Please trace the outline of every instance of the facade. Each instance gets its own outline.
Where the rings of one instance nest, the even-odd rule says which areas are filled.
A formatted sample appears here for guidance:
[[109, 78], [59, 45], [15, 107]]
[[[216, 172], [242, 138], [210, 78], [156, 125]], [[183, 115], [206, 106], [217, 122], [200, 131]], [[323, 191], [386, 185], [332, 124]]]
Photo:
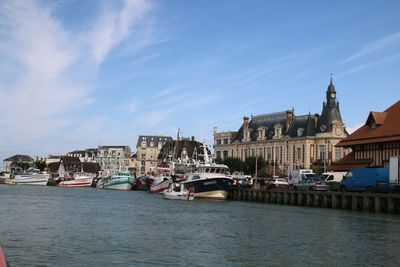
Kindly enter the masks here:
[[72, 157], [77, 157], [79, 158], [81, 162], [97, 162], [97, 157], [98, 149], [92, 148], [91, 149], [81, 150], [77, 150], [67, 153], [67, 156]]
[[214, 134], [213, 132], [214, 140], [214, 149], [215, 157], [218, 159], [225, 159], [229, 157], [230, 145], [231, 142], [234, 138], [237, 133], [238, 132], [227, 131], [229, 132], [218, 132], [218, 128], [214, 126]]
[[136, 149], [136, 177], [147, 175], [151, 169], [157, 167], [157, 162], [158, 156], [162, 148], [167, 141], [173, 141], [172, 137], [162, 136], [146, 136], [142, 135], [138, 137]]
[[340, 161], [334, 163], [330, 168], [331, 170], [346, 171], [356, 168], [375, 167], [388, 167], [390, 157], [395, 156], [400, 156], [400, 100], [383, 112], [377, 112], [371, 111], [364, 125], [358, 129], [347, 138], [338, 143], [336, 147], [343, 148], [351, 148], [352, 152]]
[[[346, 152], [342, 147], [335, 147], [335, 145], [348, 136], [345, 126], [342, 120], [336, 94], [336, 90], [331, 80], [326, 92], [326, 100], [323, 104], [321, 115], [317, 114], [312, 114], [296, 116], [293, 109], [292, 110], [243, 118], [243, 124], [234, 136], [229, 145], [228, 156], [238, 158], [244, 160], [249, 157], [263, 157], [269, 165], [279, 169], [280, 173], [286, 174], [289, 169], [310, 168], [316, 166], [320, 166], [325, 170], [329, 164], [342, 158]], [[218, 140], [219, 133], [214, 130], [214, 141]], [[221, 146], [215, 142], [214, 145], [218, 152]]]
[[129, 146], [100, 146], [97, 150], [97, 158], [96, 162], [100, 164], [101, 168], [105, 175], [111, 175], [114, 171], [119, 170], [129, 170], [131, 159], [131, 150]]
[[14, 156], [7, 158], [3, 160], [3, 171], [11, 173], [11, 164], [14, 162], [18, 162], [30, 164], [34, 162], [34, 159], [31, 157], [27, 155], [14, 155]]

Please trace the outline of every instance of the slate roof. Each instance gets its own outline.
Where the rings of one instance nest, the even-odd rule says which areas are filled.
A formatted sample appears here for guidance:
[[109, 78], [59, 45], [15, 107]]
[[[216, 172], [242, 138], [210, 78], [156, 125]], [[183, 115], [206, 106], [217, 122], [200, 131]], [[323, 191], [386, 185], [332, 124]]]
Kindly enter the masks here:
[[[273, 139], [275, 132], [275, 125], [281, 124], [282, 128], [282, 136], [289, 136], [293, 138], [298, 137], [311, 136], [315, 136], [316, 132], [316, 120], [318, 121], [319, 115], [310, 115], [295, 116], [293, 113], [293, 118], [291, 123], [289, 125], [287, 114], [288, 110], [283, 112], [280, 112], [255, 116], [252, 117], [249, 123], [250, 135], [251, 140], [254, 141], [257, 139], [257, 132], [260, 127], [265, 127], [265, 136], [263, 136], [263, 139], [269, 140]], [[237, 141], [241, 142], [244, 136], [243, 130], [243, 124], [232, 141], [232, 142]], [[298, 136], [298, 129], [303, 129], [301, 136]], [[287, 129], [287, 125], [290, 127]]]
[[3, 160], [4, 161], [9, 161], [13, 162], [16, 161], [29, 162], [33, 162], [34, 160], [33, 158], [27, 155], [20, 155], [18, 154]]
[[[361, 127], [354, 132], [348, 137], [337, 144], [337, 146], [344, 147], [349, 147], [355, 145], [377, 143], [395, 141], [400, 141], [400, 100], [390, 107], [383, 112], [370, 112], [366, 123]], [[376, 124], [376, 127], [371, 127], [373, 120]]]

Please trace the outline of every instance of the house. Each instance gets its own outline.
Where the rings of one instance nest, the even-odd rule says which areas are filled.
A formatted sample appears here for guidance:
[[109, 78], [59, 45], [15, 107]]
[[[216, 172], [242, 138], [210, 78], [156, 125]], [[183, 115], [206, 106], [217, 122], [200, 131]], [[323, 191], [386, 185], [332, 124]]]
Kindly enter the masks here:
[[338, 162], [333, 163], [330, 167], [331, 170], [338, 171], [347, 171], [354, 168], [377, 167], [388, 167], [390, 157], [395, 156], [400, 156], [400, 100], [382, 112], [371, 111], [368, 116], [364, 125], [358, 129], [349, 136], [338, 143], [335, 147], [342, 148], [351, 148], [352, 152]]
[[35, 160], [31, 157], [27, 155], [18, 155], [18, 154], [11, 157], [7, 158], [3, 160], [3, 171], [11, 173], [11, 166], [13, 162], [21, 164], [32, 164], [34, 161]]

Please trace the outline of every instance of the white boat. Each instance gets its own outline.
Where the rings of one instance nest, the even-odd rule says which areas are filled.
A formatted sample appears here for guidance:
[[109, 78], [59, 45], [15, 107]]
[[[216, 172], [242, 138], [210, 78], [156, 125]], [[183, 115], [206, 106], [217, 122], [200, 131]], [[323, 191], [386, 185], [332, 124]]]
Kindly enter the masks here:
[[134, 182], [134, 178], [129, 171], [118, 171], [110, 177], [104, 179], [104, 181], [100, 180], [99, 182], [101, 184], [96, 187], [100, 188], [108, 189], [121, 190], [131, 190], [132, 188], [132, 183]]
[[62, 181], [59, 183], [58, 182], [58, 186], [71, 187], [90, 187], [92, 183], [94, 176], [94, 174], [87, 173], [83, 172], [78, 172], [73, 175], [73, 179], [72, 180], [68, 180]]
[[17, 175], [15, 176], [14, 181], [15, 184], [34, 185], [47, 185], [48, 182], [50, 177], [50, 174], [40, 173], [40, 170], [31, 168], [27, 170], [25, 174]]
[[173, 173], [173, 166], [172, 169], [170, 165], [165, 165], [163, 166], [158, 166], [156, 170], [157, 174], [153, 179], [150, 188], [150, 192], [153, 193], [163, 193], [168, 187], [170, 183], [171, 176]]
[[226, 200], [229, 192], [233, 184], [233, 181], [229, 174], [229, 169], [227, 165], [214, 163], [209, 159], [206, 145], [203, 145], [204, 151], [204, 163], [198, 163], [195, 168], [194, 172], [185, 175], [185, 179], [181, 182], [186, 190], [193, 189], [196, 198], [202, 198], [218, 200]]
[[177, 183], [171, 182], [168, 188], [163, 192], [164, 196], [166, 199], [175, 200], [193, 200], [195, 197], [195, 193], [193, 188], [185, 189], [184, 185], [181, 183], [175, 184]]

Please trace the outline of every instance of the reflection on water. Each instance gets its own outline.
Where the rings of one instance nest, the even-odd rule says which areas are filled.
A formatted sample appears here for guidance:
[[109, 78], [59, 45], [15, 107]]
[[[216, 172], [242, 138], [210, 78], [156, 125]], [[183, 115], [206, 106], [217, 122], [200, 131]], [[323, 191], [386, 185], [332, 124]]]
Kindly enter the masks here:
[[126, 192], [88, 188], [67, 188], [0, 185], [0, 240], [12, 266], [150, 266], [154, 265], [237, 266], [298, 266], [311, 265], [324, 266], [363, 265], [396, 266], [400, 261], [398, 250], [400, 225], [400, 216], [359, 213], [348, 211], [308, 208], [240, 202], [180, 201], [168, 201], [157, 195], [134, 191]]

